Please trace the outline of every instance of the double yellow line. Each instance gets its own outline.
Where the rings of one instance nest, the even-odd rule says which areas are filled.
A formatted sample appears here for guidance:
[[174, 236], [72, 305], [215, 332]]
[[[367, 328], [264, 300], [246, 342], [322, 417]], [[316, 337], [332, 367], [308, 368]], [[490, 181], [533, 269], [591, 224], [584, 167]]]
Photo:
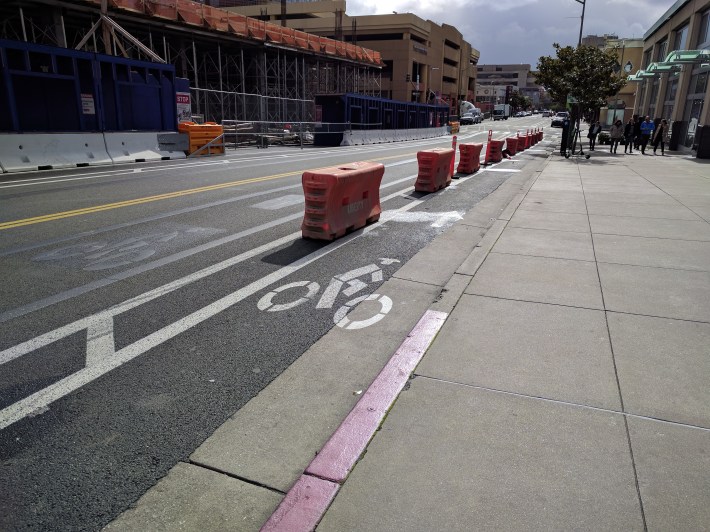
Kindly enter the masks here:
[[[0, 223], [0, 230], [4, 230], [24, 226], [47, 222], [77, 216], [147, 203], [216, 190], [283, 178], [302, 174], [303, 170], [262, 177], [248, 179], [189, 189], [168, 193], [90, 207], [39, 216]], [[382, 160], [405, 157], [412, 154], [396, 155], [371, 160]], [[339, 166], [349, 163], [341, 163]]]
[[39, 216], [0, 223], [0, 230], [47, 222], [55, 220], [114, 209], [147, 203], [216, 190], [287, 177], [301, 174], [303, 172], [288, 172], [264, 177], [242, 180], [190, 189], [118, 202]]

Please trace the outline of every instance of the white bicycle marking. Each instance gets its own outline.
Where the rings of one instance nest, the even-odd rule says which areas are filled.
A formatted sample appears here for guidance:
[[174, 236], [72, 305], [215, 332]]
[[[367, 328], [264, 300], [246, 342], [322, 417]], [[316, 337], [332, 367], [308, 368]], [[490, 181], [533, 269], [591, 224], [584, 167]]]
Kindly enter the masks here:
[[[346, 303], [337, 310], [334, 316], [334, 322], [340, 327], [349, 330], [361, 329], [370, 326], [384, 318], [388, 312], [392, 309], [393, 305], [392, 299], [385, 295], [375, 294], [371, 294], [354, 299]], [[350, 310], [362, 301], [378, 301], [381, 305], [381, 311], [373, 316], [366, 320], [354, 321], [350, 321], [347, 315]]]
[[[374, 324], [383, 319], [393, 306], [392, 299], [385, 295], [375, 294], [366, 294], [347, 301], [337, 309], [332, 321], [338, 326], [347, 330], [358, 330]], [[329, 309], [333, 307], [338, 297], [341, 293], [346, 297], [350, 297], [367, 288], [369, 284], [383, 281], [384, 277], [382, 269], [376, 264], [370, 264], [333, 277], [316, 305], [316, 309]], [[298, 281], [283, 285], [265, 294], [256, 305], [260, 310], [272, 312], [292, 309], [314, 298], [321, 286], [316, 282], [305, 281]], [[350, 311], [363, 301], [378, 301], [381, 307], [379, 312], [367, 319], [351, 321], [347, 316]], [[306, 295], [285, 303], [273, 304], [273, 298], [282, 292], [307, 286], [308, 291]], [[397, 259], [379, 258], [381, 265], [390, 265], [401, 262]], [[369, 276], [368, 282], [364, 282], [361, 278]]]
[[[287, 310], [295, 307], [313, 298], [319, 290], [320, 286], [318, 283], [306, 281], [300, 281], [283, 285], [268, 293], [259, 300], [257, 306], [260, 310], [272, 312]], [[279, 293], [288, 289], [307, 286], [308, 293], [302, 297], [289, 303], [281, 304], [272, 304], [273, 297]]]

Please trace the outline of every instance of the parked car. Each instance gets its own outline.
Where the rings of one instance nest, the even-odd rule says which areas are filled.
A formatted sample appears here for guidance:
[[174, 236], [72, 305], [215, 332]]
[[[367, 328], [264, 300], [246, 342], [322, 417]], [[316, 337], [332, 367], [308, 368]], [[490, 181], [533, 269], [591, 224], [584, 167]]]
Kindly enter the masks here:
[[460, 116], [459, 121], [461, 125], [468, 125], [480, 123], [482, 119], [482, 115], [478, 112], [469, 111]]
[[475, 118], [473, 114], [469, 112], [467, 112], [460, 116], [459, 121], [460, 125], [470, 125], [475, 123]]
[[515, 113], [514, 117], [522, 117], [526, 116], [525, 113], [526, 112], [520, 111]]
[[548, 117], [552, 116], [552, 112], [548, 110], [543, 110], [542, 113], [542, 117]]
[[569, 113], [565, 111], [557, 112], [551, 121], [551, 127], [563, 127], [564, 121], [569, 119]]

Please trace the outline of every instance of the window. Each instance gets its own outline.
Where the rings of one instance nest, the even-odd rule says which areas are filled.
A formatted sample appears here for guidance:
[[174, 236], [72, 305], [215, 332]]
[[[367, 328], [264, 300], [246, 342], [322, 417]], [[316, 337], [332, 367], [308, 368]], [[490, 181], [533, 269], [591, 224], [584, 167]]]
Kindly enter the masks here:
[[649, 49], [644, 52], [643, 61], [643, 69], [646, 69], [651, 62], [651, 58], [652, 50]]
[[667, 55], [667, 44], [668, 44], [667, 40], [664, 40], [656, 45], [656, 62], [663, 62]]
[[710, 36], [709, 28], [710, 20], [710, 11], [706, 11], [706, 12], [702, 14], [700, 24], [696, 48], [697, 49], [705, 48], [709, 44]]
[[686, 49], [687, 40], [688, 32], [688, 26], [687, 24], [682, 27], [676, 30], [675, 35], [674, 42], [673, 51], [678, 50], [682, 50]]

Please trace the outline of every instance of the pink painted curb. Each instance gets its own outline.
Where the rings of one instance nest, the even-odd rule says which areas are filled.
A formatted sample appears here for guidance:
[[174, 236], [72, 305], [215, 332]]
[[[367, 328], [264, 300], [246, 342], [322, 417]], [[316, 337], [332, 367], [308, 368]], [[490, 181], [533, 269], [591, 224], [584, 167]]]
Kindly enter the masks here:
[[284, 532], [309, 531], [314, 529], [337, 493], [340, 485], [304, 474], [289, 491], [277, 509], [262, 527], [261, 532], [283, 531]]
[[361, 455], [394, 401], [405, 385], [411, 374], [445, 321], [447, 314], [442, 312], [428, 310], [422, 317], [349, 414], [308, 467], [305, 473], [341, 484]]
[[350, 471], [362, 454], [389, 409], [447, 318], [447, 313], [429, 310], [428, 309], [349, 414], [284, 498], [274, 513], [262, 527], [260, 532], [307, 532], [315, 529]]

